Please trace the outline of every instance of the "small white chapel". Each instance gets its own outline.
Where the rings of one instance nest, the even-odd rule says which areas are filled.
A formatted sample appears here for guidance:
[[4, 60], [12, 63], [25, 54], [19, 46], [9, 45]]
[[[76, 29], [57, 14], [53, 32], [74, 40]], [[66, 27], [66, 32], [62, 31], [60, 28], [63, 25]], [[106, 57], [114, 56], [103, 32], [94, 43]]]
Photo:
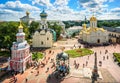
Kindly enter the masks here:
[[56, 32], [52, 29], [48, 28], [47, 21], [46, 17], [47, 19], [47, 14], [44, 9], [40, 14], [41, 20], [40, 22], [39, 29], [35, 31], [35, 33], [33, 35], [32, 43], [32, 47], [37, 48], [39, 48], [43, 47], [44, 48], [48, 48], [53, 46], [53, 42], [56, 41]]

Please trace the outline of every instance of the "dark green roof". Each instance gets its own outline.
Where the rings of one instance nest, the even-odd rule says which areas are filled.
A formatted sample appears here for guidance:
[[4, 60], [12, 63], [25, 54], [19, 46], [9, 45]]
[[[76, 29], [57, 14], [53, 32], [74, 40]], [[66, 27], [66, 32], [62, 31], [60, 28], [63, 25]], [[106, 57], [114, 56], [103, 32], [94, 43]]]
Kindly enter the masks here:
[[56, 32], [52, 29], [49, 30], [52, 32], [53, 36], [53, 40], [56, 41]]

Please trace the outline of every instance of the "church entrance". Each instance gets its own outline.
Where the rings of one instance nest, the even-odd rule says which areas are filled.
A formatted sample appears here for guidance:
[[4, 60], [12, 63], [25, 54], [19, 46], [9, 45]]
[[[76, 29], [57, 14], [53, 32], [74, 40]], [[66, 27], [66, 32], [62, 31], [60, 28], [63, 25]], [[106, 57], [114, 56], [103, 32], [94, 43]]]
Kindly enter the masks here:
[[112, 39], [109, 39], [109, 43], [112, 43]]
[[97, 43], [100, 43], [100, 39], [99, 40], [98, 38]]

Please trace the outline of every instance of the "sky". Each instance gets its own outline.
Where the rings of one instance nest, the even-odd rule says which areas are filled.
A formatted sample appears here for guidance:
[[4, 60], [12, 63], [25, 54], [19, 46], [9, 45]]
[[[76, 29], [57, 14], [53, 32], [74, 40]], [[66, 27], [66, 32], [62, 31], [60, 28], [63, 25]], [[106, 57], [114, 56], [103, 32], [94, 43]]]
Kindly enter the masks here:
[[0, 0], [0, 21], [18, 21], [21, 19], [18, 19], [26, 15], [26, 11], [28, 11], [30, 12], [30, 16], [31, 18], [35, 18], [35, 20], [40, 20], [40, 13], [41, 13], [44, 8], [45, 10], [48, 15], [47, 19], [50, 20], [59, 20], [63, 21], [70, 20], [84, 20], [86, 15], [86, 18], [89, 20], [92, 15], [93, 15], [99, 20], [120, 19], [120, 0]]

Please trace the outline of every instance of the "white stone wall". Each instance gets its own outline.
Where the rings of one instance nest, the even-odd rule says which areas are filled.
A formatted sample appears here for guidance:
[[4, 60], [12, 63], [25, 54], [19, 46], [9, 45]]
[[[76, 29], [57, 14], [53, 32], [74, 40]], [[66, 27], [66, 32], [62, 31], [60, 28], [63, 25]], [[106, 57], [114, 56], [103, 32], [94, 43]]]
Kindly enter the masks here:
[[50, 31], [45, 32], [45, 30], [43, 30], [39, 33], [40, 32], [35, 32], [35, 34], [33, 36], [33, 44], [32, 42], [33, 47], [52, 47], [53, 43], [52, 37], [52, 33], [50, 33]]
[[103, 32], [99, 30], [100, 31], [94, 32], [92, 32], [90, 36], [92, 36], [90, 38], [92, 39], [88, 42], [91, 43], [98, 43], [98, 38], [100, 41], [100, 43], [103, 43], [108, 41], [108, 33], [107, 32]]
[[116, 35], [118, 38], [120, 35], [120, 33], [114, 32], [107, 32], [110, 34]]
[[82, 40], [89, 43], [98, 43], [98, 39], [99, 39], [101, 44], [102, 43], [108, 42], [109, 38], [108, 37], [108, 32], [106, 31], [104, 32], [100, 30], [99, 30], [95, 32], [94, 31], [89, 34], [82, 33], [84, 34], [80, 36], [83, 36], [80, 38], [84, 39]]

